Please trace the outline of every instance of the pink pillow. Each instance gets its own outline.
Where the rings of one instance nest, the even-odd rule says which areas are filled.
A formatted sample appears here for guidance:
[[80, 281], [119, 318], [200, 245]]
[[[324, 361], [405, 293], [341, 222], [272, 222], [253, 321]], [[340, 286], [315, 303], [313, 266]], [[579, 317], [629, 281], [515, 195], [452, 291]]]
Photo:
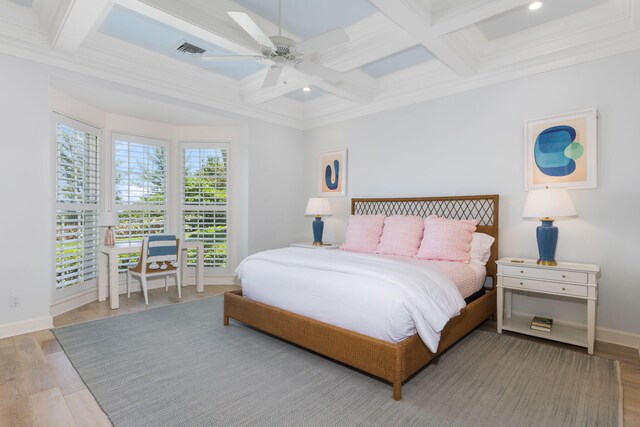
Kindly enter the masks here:
[[477, 220], [457, 220], [442, 218], [435, 216], [430, 216], [424, 220], [425, 226], [424, 235], [416, 258], [435, 260], [462, 262], [468, 263], [470, 260], [470, 254], [472, 237], [477, 225]]
[[345, 241], [341, 246], [341, 249], [349, 251], [369, 253], [375, 253], [382, 233], [385, 217], [385, 215], [351, 215], [348, 224]]
[[414, 257], [417, 253], [423, 236], [424, 228], [424, 219], [414, 216], [401, 216], [392, 216], [385, 219], [382, 235], [376, 253], [380, 254], [404, 256]]

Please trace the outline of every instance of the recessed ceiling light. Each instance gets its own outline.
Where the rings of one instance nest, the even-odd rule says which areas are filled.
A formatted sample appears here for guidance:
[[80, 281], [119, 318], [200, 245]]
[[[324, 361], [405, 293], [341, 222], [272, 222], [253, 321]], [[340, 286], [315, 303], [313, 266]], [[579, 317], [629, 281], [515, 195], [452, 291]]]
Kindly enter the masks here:
[[305, 92], [310, 92], [311, 90], [311, 88], [307, 86], [308, 87], [303, 87], [302, 91], [303, 90]]
[[542, 7], [543, 3], [542, 1], [535, 1], [531, 3], [530, 4], [528, 8], [530, 9], [528, 10], [536, 10]]

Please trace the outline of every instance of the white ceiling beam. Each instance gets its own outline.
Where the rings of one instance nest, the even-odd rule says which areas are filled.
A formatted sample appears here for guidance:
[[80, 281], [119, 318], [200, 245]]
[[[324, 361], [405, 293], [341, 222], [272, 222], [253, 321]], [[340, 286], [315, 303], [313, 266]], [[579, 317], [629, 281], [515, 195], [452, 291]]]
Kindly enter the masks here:
[[463, 4], [463, 7], [444, 10], [443, 12], [433, 16], [431, 28], [434, 33], [438, 35], [444, 35], [465, 28], [489, 18], [509, 11], [522, 6], [531, 2], [531, 0], [492, 0], [487, 2], [486, 0], [475, 0], [475, 1]]
[[424, 4], [419, 0], [370, 0], [376, 7], [429, 50], [430, 52], [451, 69], [462, 76], [468, 76], [477, 73], [471, 59], [465, 58], [457, 52], [439, 35], [435, 33], [431, 27], [431, 18], [429, 13]]
[[342, 72], [349, 71], [416, 45], [416, 40], [404, 31], [398, 31], [397, 25], [380, 12], [376, 12], [368, 17], [344, 29], [350, 38], [350, 42], [332, 49], [317, 54], [312, 57], [314, 61]]
[[286, 95], [291, 92], [298, 90], [309, 84], [308, 79], [302, 79], [300, 75], [289, 67], [285, 67], [277, 85], [269, 88], [262, 88], [262, 84], [269, 67], [267, 67], [262, 71], [258, 72], [244, 79], [242, 83], [243, 102], [252, 105], [257, 105], [280, 97]]
[[345, 99], [360, 104], [370, 102], [373, 98], [377, 85], [376, 80], [357, 70], [344, 74], [344, 82], [337, 84], [332, 84], [320, 78], [306, 75], [290, 67], [286, 67], [277, 86], [270, 88], [261, 88], [267, 70], [262, 71], [251, 76], [243, 81], [243, 101], [251, 106], [266, 102], [300, 89], [305, 86], [312, 85]]
[[58, 15], [61, 19], [57, 20], [57, 25], [53, 28], [52, 35], [52, 47], [57, 50], [67, 53], [75, 53], [94, 27], [98, 25], [110, 4], [109, 0], [74, 0], [62, 2], [58, 11]]
[[[112, 0], [117, 4], [135, 12], [203, 39], [239, 54], [255, 54], [260, 51], [257, 43], [248, 37], [246, 33], [236, 26], [231, 19], [227, 19], [226, 10], [231, 6], [230, 2], [223, 0], [219, 3], [205, 2], [195, 2], [190, 4], [178, 3], [172, 0]], [[250, 105], [254, 105], [275, 99], [309, 84], [313, 84], [339, 96], [354, 102], [365, 103], [372, 99], [375, 84], [365, 78], [353, 79], [346, 78], [345, 82], [338, 85], [332, 85], [314, 77], [310, 77], [293, 70], [292, 74], [288, 80], [289, 84], [266, 89], [261, 88], [264, 72], [256, 73], [243, 81], [243, 100]], [[370, 62], [385, 54], [368, 56]], [[274, 27], [266, 21], [260, 23], [266, 27]], [[350, 57], [353, 53], [345, 52], [344, 58]], [[403, 44], [409, 43], [405, 37]]]
[[147, 0], [143, 1], [135, 0], [111, 0], [116, 4], [152, 19], [212, 43], [223, 48], [241, 55], [253, 55], [260, 52], [259, 45], [229, 19], [222, 19], [211, 14], [205, 14], [202, 10], [191, 7], [185, 3], [172, 0]]
[[366, 104], [372, 101], [377, 87], [377, 81], [375, 87], [368, 86], [363, 82], [368, 82], [375, 79], [358, 70], [353, 70], [345, 75], [345, 82], [338, 84], [333, 84], [325, 80], [315, 77], [308, 77], [311, 81], [313, 85], [342, 98], [358, 104]]

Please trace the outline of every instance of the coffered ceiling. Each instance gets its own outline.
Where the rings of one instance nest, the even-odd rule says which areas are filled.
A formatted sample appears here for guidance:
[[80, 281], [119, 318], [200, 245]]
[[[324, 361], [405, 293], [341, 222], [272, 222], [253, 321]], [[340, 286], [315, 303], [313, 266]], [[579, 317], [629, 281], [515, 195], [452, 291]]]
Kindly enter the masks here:
[[[640, 48], [639, 0], [545, 0], [541, 8], [529, 11], [530, 0], [282, 0], [282, 34], [297, 43], [338, 27], [346, 30], [348, 42], [305, 55], [304, 59], [342, 73], [334, 83], [287, 66], [273, 87], [262, 87], [271, 62], [253, 59], [204, 61], [202, 55], [258, 55], [263, 48], [228, 15], [228, 11], [246, 12], [268, 37], [278, 35], [278, 0], [0, 0], [0, 52], [53, 66], [225, 112], [257, 118], [299, 128], [312, 127], [343, 120]], [[202, 54], [186, 53], [177, 49], [185, 42], [204, 50]]]

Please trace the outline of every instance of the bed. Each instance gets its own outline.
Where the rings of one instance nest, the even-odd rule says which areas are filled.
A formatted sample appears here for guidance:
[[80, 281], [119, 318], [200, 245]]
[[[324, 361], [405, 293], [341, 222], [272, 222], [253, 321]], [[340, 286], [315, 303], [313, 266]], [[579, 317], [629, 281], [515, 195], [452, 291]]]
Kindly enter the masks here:
[[[241, 291], [227, 292], [224, 297], [224, 325], [228, 325], [231, 318], [385, 380], [393, 384], [393, 398], [400, 401], [402, 383], [437, 356], [494, 314], [496, 309], [495, 285], [490, 291], [476, 293], [468, 304], [460, 310], [460, 314], [450, 319], [442, 331], [436, 351], [431, 351], [419, 336], [415, 334], [394, 342], [327, 323], [267, 304], [247, 298]], [[466, 196], [422, 198], [384, 199], [352, 199], [352, 214], [411, 215], [425, 217], [432, 215], [455, 219], [474, 219], [478, 221], [477, 231], [490, 235], [495, 238], [486, 267], [486, 275], [496, 281], [496, 261], [498, 250], [498, 195]]]

